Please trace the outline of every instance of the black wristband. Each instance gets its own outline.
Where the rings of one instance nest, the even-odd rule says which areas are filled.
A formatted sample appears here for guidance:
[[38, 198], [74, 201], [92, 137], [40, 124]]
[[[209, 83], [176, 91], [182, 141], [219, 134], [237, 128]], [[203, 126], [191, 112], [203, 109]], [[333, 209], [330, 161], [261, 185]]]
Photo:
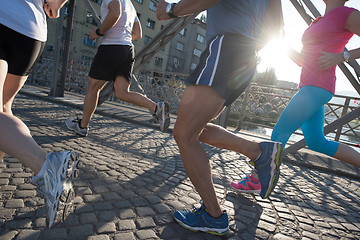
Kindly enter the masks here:
[[97, 28], [96, 30], [96, 34], [99, 36], [103, 36], [105, 35], [100, 33], [100, 28]]

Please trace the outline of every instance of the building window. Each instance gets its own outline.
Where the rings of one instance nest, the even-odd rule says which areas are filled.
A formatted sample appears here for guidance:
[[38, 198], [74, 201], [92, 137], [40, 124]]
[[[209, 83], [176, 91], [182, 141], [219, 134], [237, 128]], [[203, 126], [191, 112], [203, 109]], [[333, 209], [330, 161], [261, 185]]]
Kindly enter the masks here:
[[162, 66], [163, 62], [163, 58], [157, 57], [155, 57], [155, 65], [158, 66]]
[[176, 68], [180, 68], [181, 66], [181, 60], [179, 58], [175, 57], [174, 60], [174, 67]]
[[201, 43], [204, 43], [205, 41], [205, 37], [200, 34], [197, 34], [197, 41]]
[[142, 4], [143, 2], [143, 0], [137, 0], [135, 1]]
[[184, 44], [183, 44], [179, 42], [177, 42], [176, 45], [176, 49], [182, 51], [183, 51]]
[[93, 58], [88, 56], [83, 55], [81, 59], [81, 65], [86, 66], [91, 66], [91, 61], [92, 63]]
[[186, 29], [182, 29], [179, 33], [180, 35], [185, 36], [186, 32]]
[[[64, 9], [64, 15], [67, 16], [68, 14], [68, 10], [69, 12], [68, 5], [70, 4], [66, 3]], [[76, 6], [74, 6], [73, 13], [73, 17], [75, 17], [76, 13]]]
[[92, 0], [92, 1], [97, 3], [100, 4], [102, 3], [102, 0]]
[[202, 51], [196, 48], [193, 50], [193, 54], [196, 56], [200, 57], [202, 52], [200, 52]]
[[197, 67], [197, 64], [196, 63], [192, 63], [190, 67], [192, 71], [193, 70]]
[[149, 44], [152, 40], [152, 38], [148, 36], [145, 36], [144, 39], [144, 43], [145, 45]]
[[96, 40], [91, 40], [89, 35], [87, 34], [85, 34], [83, 44], [84, 42], [84, 45], [92, 47], [96, 47]]
[[89, 23], [93, 25], [97, 25], [97, 24], [94, 18], [93, 19], [93, 15], [89, 12], [87, 12], [86, 17], [86, 23]]
[[155, 27], [155, 21], [152, 20], [148, 18], [147, 23], [146, 21], [146, 26], [152, 29], [156, 28]]
[[156, 12], [156, 3], [155, 3], [152, 1], [150, 1], [150, 6], [149, 7], [152, 11]]

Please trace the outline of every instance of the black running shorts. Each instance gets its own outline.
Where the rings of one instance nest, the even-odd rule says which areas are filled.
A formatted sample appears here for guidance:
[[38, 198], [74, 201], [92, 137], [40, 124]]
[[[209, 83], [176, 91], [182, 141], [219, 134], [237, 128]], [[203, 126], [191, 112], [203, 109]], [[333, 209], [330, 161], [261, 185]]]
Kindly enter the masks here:
[[130, 82], [132, 72], [134, 63], [134, 50], [133, 46], [125, 45], [100, 45], [92, 63], [90, 71], [89, 76], [97, 80], [114, 81], [117, 76], [122, 76], [126, 78]]
[[28, 76], [30, 72], [32, 67], [36, 61], [40, 56], [44, 48], [45, 43], [31, 38], [17, 32], [1, 24], [0, 25], [0, 59], [5, 60], [8, 65], [8, 73], [13, 74], [19, 76]]
[[224, 105], [227, 106], [231, 104], [246, 88], [252, 80], [256, 70], [256, 53], [253, 42], [244, 36], [233, 34], [228, 35], [221, 35], [217, 36], [210, 42], [200, 58], [200, 63], [185, 82], [186, 84], [195, 85], [204, 85], [211, 86], [225, 101]]

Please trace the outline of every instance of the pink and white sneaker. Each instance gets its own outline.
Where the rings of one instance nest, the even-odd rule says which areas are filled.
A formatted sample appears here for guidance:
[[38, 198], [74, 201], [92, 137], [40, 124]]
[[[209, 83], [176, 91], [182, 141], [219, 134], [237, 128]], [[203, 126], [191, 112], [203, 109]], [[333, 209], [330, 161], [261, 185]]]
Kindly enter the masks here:
[[252, 175], [253, 174], [248, 174], [247, 176], [240, 181], [238, 182], [234, 182], [236, 181], [231, 182], [231, 186], [236, 190], [240, 192], [247, 193], [255, 193], [259, 194], [261, 191], [261, 184], [259, 180], [254, 178]]

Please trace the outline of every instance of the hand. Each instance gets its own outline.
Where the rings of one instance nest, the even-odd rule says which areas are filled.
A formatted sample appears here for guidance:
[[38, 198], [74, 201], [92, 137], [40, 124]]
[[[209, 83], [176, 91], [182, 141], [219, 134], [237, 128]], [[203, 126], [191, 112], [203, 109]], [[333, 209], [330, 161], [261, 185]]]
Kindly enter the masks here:
[[47, 0], [46, 3], [43, 4], [43, 7], [45, 11], [48, 16], [48, 17], [53, 18], [58, 18], [60, 14], [60, 10], [67, 0]]
[[168, 3], [163, 0], [159, 0], [159, 2], [156, 7], [156, 15], [158, 20], [167, 20], [171, 19], [167, 13], [166, 12], [166, 8], [168, 4]]
[[96, 29], [98, 28], [93, 28], [95, 29], [91, 30], [90, 35], [90, 39], [93, 40], [100, 38], [100, 36], [96, 34]]
[[343, 57], [343, 53], [330, 53], [320, 50], [321, 54], [322, 54], [318, 59], [318, 65], [320, 69], [321, 70], [325, 70], [338, 64], [344, 61]]

